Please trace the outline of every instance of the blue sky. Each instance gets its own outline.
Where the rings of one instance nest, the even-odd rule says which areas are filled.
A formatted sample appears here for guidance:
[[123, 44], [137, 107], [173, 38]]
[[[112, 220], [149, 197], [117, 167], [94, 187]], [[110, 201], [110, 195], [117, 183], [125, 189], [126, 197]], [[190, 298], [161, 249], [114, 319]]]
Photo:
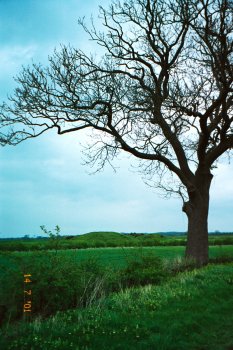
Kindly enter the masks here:
[[[146, 186], [138, 174], [129, 169], [134, 162], [123, 154], [115, 163], [118, 168], [115, 174], [111, 168], [105, 168], [103, 172], [89, 176], [90, 168], [82, 165], [83, 162], [80, 143], [85, 144], [87, 136], [84, 132], [71, 135], [58, 136], [53, 133], [48, 133], [39, 138], [27, 141], [15, 147], [5, 147], [0, 149], [0, 237], [21, 236], [27, 234], [31, 236], [41, 234], [40, 225], [44, 225], [51, 230], [58, 224], [61, 228], [63, 234], [79, 234], [91, 231], [107, 230], [108, 231], [131, 232], [186, 231], [187, 220], [181, 210], [182, 204], [178, 199], [163, 199], [159, 191]], [[88, 19], [92, 15], [96, 16], [99, 0], [23, 0], [0, 0], [0, 98], [2, 102], [11, 93], [15, 84], [13, 78], [20, 70], [22, 65], [30, 65], [32, 61], [46, 63], [48, 55], [51, 55], [56, 46], [70, 43], [88, 52], [93, 52], [95, 48], [77, 23], [78, 18], [84, 16]], [[233, 231], [232, 219], [233, 205], [233, 187], [232, 174], [233, 166], [223, 161], [216, 170], [212, 186], [209, 225], [210, 230]]]

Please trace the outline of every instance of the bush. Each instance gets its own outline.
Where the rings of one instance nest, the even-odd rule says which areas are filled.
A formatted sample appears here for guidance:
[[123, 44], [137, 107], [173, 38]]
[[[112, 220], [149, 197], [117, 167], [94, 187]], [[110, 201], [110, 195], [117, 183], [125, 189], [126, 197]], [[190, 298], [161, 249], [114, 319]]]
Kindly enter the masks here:
[[209, 261], [210, 263], [219, 264], [224, 263], [228, 263], [233, 262], [233, 257], [230, 255], [226, 253], [221, 253], [223, 254], [220, 254], [213, 258], [210, 258]]
[[96, 248], [100, 248], [108, 246], [107, 245], [107, 243], [103, 241], [95, 241], [97, 242], [93, 242], [93, 247]]
[[36, 316], [40, 315], [47, 316], [63, 310], [90, 305], [98, 299], [105, 295], [105, 289], [107, 289], [107, 272], [99, 263], [96, 259], [89, 259], [79, 264], [74, 260], [65, 256], [61, 258], [53, 252], [42, 253], [38, 252], [33, 252], [33, 259], [25, 259], [25, 257], [16, 257], [8, 252], [8, 265], [12, 258], [12, 265], [0, 272], [0, 283], [1, 287], [0, 294], [0, 314], [2, 318], [2, 323], [13, 321], [23, 316], [24, 293], [24, 274], [31, 274], [31, 279], [30, 288], [32, 292], [31, 300], [32, 306], [31, 316]]
[[8, 252], [2, 252], [0, 258], [1, 256], [0, 279], [0, 317], [0, 324], [9, 323], [13, 320], [21, 317], [23, 308], [23, 275], [21, 271], [20, 266], [15, 260], [12, 253]]
[[121, 279], [123, 286], [142, 285], [151, 284], [149, 283], [157, 284], [166, 278], [167, 274], [164, 268], [162, 261], [159, 257], [146, 255], [142, 255], [142, 256], [129, 262], [127, 267], [121, 271]]

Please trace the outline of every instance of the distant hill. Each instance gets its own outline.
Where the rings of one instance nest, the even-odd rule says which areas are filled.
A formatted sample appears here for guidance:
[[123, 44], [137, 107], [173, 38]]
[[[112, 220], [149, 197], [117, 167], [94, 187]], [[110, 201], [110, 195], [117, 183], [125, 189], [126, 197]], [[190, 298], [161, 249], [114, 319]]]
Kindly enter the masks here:
[[[186, 236], [186, 232], [172, 231], [165, 231], [151, 233], [149, 232], [125, 232], [103, 231], [93, 231], [95, 232], [90, 232], [82, 234], [76, 235], [61, 235], [62, 238], [73, 240], [78, 240], [88, 242], [95, 240], [107, 242], [109, 241], [113, 241], [117, 239], [129, 239], [135, 237], [140, 237], [153, 236], [154, 238], [170, 236], [171, 237], [178, 237]], [[1, 238], [0, 236], [0, 241], [14, 240], [19, 241], [25, 241], [40, 240], [44, 241], [45, 240], [49, 240], [49, 236], [44, 236], [30, 237], [30, 235], [25, 235], [22, 237], [13, 237]], [[233, 232], [211, 231], [213, 232], [209, 232], [209, 235], [221, 236], [224, 235], [233, 235]]]
[[[185, 246], [186, 244], [187, 237], [184, 232], [178, 232], [174, 231], [170, 232], [144, 233], [137, 233], [133, 232], [129, 233], [108, 232], [99, 232], [91, 232], [80, 235], [63, 235], [54, 240], [47, 237], [31, 238], [27, 235], [20, 239], [0, 239], [0, 251], [25, 251], [40, 250], [63, 249], [75, 249], [96, 248], [119, 247], [143, 247], [166, 246]], [[209, 236], [209, 245], [233, 245], [233, 237], [232, 233], [226, 233], [212, 232]]]
[[[151, 235], [151, 234], [155, 235], [155, 234], [163, 236], [184, 236], [188, 233], [184, 232], [174, 231], [165, 231], [167, 232], [162, 231], [161, 232], [151, 233], [146, 232], [144, 233], [124, 233], [122, 234], [129, 235], [147, 235], [145, 234]], [[228, 232], [212, 231], [214, 232], [209, 232], [209, 235], [233, 235], [233, 232]]]

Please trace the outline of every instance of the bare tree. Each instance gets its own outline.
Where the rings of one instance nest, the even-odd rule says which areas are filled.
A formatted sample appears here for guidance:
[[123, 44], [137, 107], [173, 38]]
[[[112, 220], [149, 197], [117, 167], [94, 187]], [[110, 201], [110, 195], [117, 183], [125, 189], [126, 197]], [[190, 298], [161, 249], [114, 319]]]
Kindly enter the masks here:
[[[188, 216], [188, 232], [186, 256], [196, 259], [200, 265], [208, 262], [208, 225], [209, 193], [212, 177], [211, 170], [221, 155], [232, 150], [233, 144], [232, 114], [233, 70], [232, 64], [233, 48], [233, 0], [130, 0], [126, 2], [115, 2], [106, 10], [100, 6], [100, 13], [104, 28], [102, 33], [93, 25], [89, 29], [81, 19], [81, 24], [92, 40], [102, 47], [104, 53], [101, 60], [69, 46], [63, 46], [50, 57], [48, 68], [37, 65], [23, 69], [17, 78], [18, 86], [9, 102], [2, 105], [1, 114], [2, 131], [0, 137], [2, 145], [14, 145], [29, 138], [36, 137], [54, 127], [59, 135], [90, 128], [96, 131], [96, 137], [90, 149], [90, 160], [98, 163], [101, 168], [122, 150], [131, 154], [141, 161], [140, 168], [148, 175], [161, 177], [157, 185], [170, 192], [177, 192], [183, 199], [183, 210]], [[178, 180], [178, 188], [163, 182], [166, 170]]]

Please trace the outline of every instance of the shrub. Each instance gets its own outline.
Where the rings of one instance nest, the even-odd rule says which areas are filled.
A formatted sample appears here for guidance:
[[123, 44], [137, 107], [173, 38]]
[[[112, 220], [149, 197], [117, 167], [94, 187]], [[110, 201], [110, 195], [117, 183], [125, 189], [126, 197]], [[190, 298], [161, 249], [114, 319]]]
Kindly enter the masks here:
[[12, 320], [19, 318], [22, 314], [23, 306], [23, 276], [21, 272], [20, 265], [16, 263], [12, 253], [8, 252], [2, 252], [0, 258], [1, 258], [0, 277], [0, 301], [1, 325], [5, 322], [9, 323]]
[[226, 253], [221, 253], [223, 254], [220, 254], [213, 258], [210, 258], [209, 261], [210, 263], [219, 264], [224, 263], [228, 263], [233, 262], [233, 257], [230, 255]]
[[55, 226], [54, 233], [50, 230], [47, 230], [45, 226], [44, 225], [40, 226], [40, 227], [44, 234], [48, 235], [49, 237], [49, 241], [47, 247], [50, 249], [55, 249], [56, 253], [57, 251], [57, 250], [61, 248], [61, 237], [60, 232], [61, 230], [59, 226], [57, 225]]
[[142, 256], [132, 260], [128, 264], [128, 266], [121, 271], [121, 279], [124, 286], [140, 285], [144, 285], [152, 283], [157, 284], [166, 278], [167, 275], [163, 265], [162, 261], [159, 257], [147, 255], [142, 255]]
[[107, 284], [106, 270], [102, 267], [96, 259], [89, 259], [78, 264], [75, 260], [67, 256], [59, 257], [53, 252], [42, 252], [33, 252], [33, 259], [25, 259], [25, 257], [14, 256], [8, 252], [8, 263], [12, 258], [12, 264], [8, 268], [4, 268], [4, 271], [0, 271], [0, 283], [1, 287], [0, 294], [0, 313], [2, 317], [2, 323], [9, 322], [21, 318], [23, 314], [24, 293], [23, 276], [26, 273], [30, 273], [32, 282], [29, 284], [32, 291], [31, 302], [32, 300], [32, 316], [39, 316], [37, 315], [47, 316], [63, 310], [90, 305], [98, 299], [105, 295], [105, 291]]

